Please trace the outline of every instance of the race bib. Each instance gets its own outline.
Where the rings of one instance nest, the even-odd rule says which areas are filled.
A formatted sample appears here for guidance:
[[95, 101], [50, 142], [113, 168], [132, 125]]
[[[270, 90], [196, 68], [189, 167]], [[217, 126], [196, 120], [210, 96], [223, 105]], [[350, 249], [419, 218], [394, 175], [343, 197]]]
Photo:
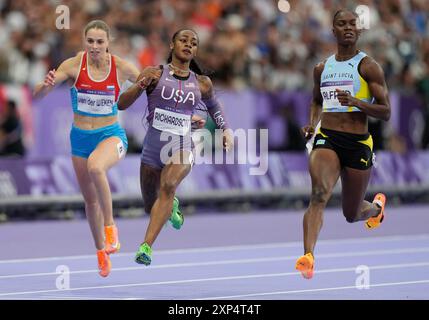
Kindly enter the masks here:
[[320, 88], [323, 99], [323, 110], [327, 112], [332, 111], [349, 111], [349, 106], [342, 106], [338, 100], [337, 95], [336, 89], [342, 90], [347, 92], [354, 96], [353, 81], [332, 81], [330, 82], [326, 82], [322, 83]]
[[158, 108], [155, 108], [153, 122], [152, 126], [157, 129], [163, 131], [170, 132], [170, 133], [182, 136], [189, 134], [191, 126], [191, 115], [182, 114]]
[[113, 113], [113, 108], [115, 101], [115, 91], [103, 91], [91, 90], [79, 89], [77, 92], [77, 110], [83, 112], [92, 114], [105, 115]]

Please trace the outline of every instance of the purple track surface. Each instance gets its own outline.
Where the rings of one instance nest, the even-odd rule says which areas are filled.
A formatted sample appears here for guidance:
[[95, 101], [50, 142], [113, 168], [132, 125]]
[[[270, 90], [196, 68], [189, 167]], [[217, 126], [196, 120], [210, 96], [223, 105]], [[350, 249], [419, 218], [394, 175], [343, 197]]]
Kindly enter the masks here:
[[[316, 272], [312, 280], [304, 280], [294, 268], [295, 261], [302, 253], [302, 211], [264, 211], [231, 214], [215, 213], [187, 216], [182, 230], [178, 231], [169, 226], [164, 228], [155, 244], [152, 265], [148, 267], [136, 264], [133, 260], [135, 251], [142, 240], [149, 218], [131, 219], [117, 219], [122, 247], [121, 252], [112, 256], [112, 271], [108, 278], [101, 278], [97, 273], [95, 251], [86, 220], [7, 223], [0, 226], [0, 241], [2, 248], [0, 255], [0, 299], [217, 299], [268, 299], [272, 300], [289, 299], [429, 299], [429, 206], [404, 206], [387, 209], [385, 222], [377, 230], [366, 230], [362, 222], [347, 224], [339, 209], [326, 209], [324, 223], [316, 248]], [[62, 283], [58, 266], [66, 266], [70, 270], [69, 289], [57, 289], [56, 283], [66, 285], [68, 281]], [[361, 282], [363, 273], [358, 270], [365, 270], [368, 282]], [[369, 283], [369, 288], [361, 288], [355, 284]]]

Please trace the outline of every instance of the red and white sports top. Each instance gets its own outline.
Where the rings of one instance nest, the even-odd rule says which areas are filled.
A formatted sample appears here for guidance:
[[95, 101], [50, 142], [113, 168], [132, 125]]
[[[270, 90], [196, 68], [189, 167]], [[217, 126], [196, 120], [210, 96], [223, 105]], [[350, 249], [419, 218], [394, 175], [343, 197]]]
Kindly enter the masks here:
[[110, 54], [110, 69], [108, 74], [104, 80], [95, 80], [90, 76], [88, 61], [88, 54], [83, 52], [81, 59], [80, 67], [78, 76], [73, 87], [71, 87], [71, 94], [73, 113], [94, 117], [112, 116], [117, 114], [117, 100], [119, 95], [120, 89], [118, 78], [116, 65], [114, 57]]

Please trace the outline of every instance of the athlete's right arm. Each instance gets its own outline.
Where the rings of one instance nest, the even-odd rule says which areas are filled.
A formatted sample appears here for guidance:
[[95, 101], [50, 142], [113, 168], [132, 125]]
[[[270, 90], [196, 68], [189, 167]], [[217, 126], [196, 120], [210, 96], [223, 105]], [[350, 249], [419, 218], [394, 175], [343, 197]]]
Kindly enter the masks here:
[[313, 73], [313, 82], [314, 82], [312, 99], [311, 103], [310, 112], [310, 123], [302, 128], [303, 136], [304, 134], [305, 139], [310, 139], [312, 136], [317, 125], [320, 120], [321, 114], [322, 112], [323, 98], [320, 91], [320, 80], [324, 67], [324, 62], [322, 62], [317, 64], [314, 68]]
[[158, 82], [162, 72], [159, 67], [146, 67], [138, 77], [136, 82], [120, 95], [117, 104], [119, 110], [125, 110], [134, 103], [147, 88], [151, 86], [155, 86]]
[[36, 85], [33, 92], [33, 96], [37, 98], [43, 97], [53, 89], [56, 85], [61, 83], [69, 79], [74, 77], [74, 73], [72, 69], [76, 67], [76, 61], [77, 57], [73, 57], [68, 59], [61, 63], [57, 70], [53, 69], [49, 71], [45, 77], [44, 81]]

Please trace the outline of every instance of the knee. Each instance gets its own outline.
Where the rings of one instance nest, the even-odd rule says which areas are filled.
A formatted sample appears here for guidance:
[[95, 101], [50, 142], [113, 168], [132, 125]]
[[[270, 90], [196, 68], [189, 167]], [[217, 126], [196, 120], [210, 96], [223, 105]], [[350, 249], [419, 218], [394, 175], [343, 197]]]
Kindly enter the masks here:
[[176, 190], [177, 185], [175, 181], [165, 181], [161, 183], [160, 190], [162, 192], [165, 194], [170, 195], [174, 195], [174, 194]]
[[344, 211], [343, 209], [343, 214], [345, 218], [348, 223], [353, 223], [357, 221], [356, 216], [357, 218], [357, 216], [356, 212]]
[[311, 197], [311, 204], [318, 205], [326, 205], [327, 201], [328, 203], [329, 196], [329, 192], [326, 187], [318, 186], [317, 187], [313, 187]]
[[348, 223], [353, 223], [357, 221], [352, 217], [348, 216], [345, 216], [346, 220]]
[[84, 199], [85, 201], [85, 207], [87, 214], [89, 211], [89, 213], [97, 211], [99, 207], [97, 200], [93, 199]]
[[91, 177], [94, 177], [102, 175], [105, 173], [104, 168], [96, 163], [88, 162], [88, 172]]

